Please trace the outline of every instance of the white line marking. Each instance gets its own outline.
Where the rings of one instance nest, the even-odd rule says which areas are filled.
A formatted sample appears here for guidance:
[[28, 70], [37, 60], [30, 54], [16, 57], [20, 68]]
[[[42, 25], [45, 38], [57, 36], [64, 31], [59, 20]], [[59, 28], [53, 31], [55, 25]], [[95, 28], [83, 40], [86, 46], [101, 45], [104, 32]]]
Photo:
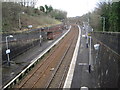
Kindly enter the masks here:
[[72, 60], [70, 66], [68, 73], [66, 78], [65, 83], [63, 87], [64, 88], [70, 88], [71, 86], [73, 76], [76, 62], [79, 48], [80, 44], [80, 39], [81, 31], [79, 26], [78, 25], [79, 31], [79, 33], [77, 42], [74, 52]]
[[78, 65], [89, 65], [86, 63], [78, 63]]

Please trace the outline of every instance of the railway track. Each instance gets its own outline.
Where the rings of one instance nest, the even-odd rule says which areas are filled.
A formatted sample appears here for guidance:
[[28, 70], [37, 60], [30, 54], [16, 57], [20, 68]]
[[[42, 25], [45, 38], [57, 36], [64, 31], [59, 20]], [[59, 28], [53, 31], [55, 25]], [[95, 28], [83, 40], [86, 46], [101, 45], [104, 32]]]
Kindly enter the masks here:
[[44, 58], [46, 59], [44, 59], [38, 64], [36, 66], [21, 82], [17, 85], [16, 84], [15, 88], [23, 89], [21, 88], [32, 88], [30, 89], [35, 88], [61, 88], [64, 83], [64, 79], [66, 76], [72, 56], [74, 50], [75, 44], [77, 40], [78, 31], [78, 27], [76, 26], [72, 26], [71, 30], [65, 38], [57, 45], [55, 47], [48, 55], [48, 56]]
[[72, 56], [74, 49], [75, 43], [76, 45], [77, 36], [74, 36], [73, 41], [71, 41], [63, 56], [60, 61], [60, 62], [57, 67], [52, 76], [51, 77], [51, 78], [47, 84], [46, 88], [48, 89], [49, 88], [62, 88], [64, 83], [64, 81], [66, 77], [69, 67], [72, 57]]

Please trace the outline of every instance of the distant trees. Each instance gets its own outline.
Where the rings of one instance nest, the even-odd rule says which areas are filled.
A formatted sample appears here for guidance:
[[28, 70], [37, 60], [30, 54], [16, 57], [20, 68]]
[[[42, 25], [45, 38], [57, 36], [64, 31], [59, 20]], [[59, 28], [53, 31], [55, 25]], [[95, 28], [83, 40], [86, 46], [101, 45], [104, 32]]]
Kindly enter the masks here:
[[52, 10], [53, 12], [53, 7], [51, 6], [46, 5], [44, 6], [40, 6], [40, 9], [41, 11], [46, 13], [46, 14], [51, 12]]
[[120, 16], [119, 11], [120, 13], [120, 0], [119, 2], [115, 2], [111, 3], [112, 2], [105, 3], [107, 2], [101, 3], [99, 4], [100, 14], [101, 17], [105, 17], [105, 31], [109, 31], [120, 32], [120, 23], [119, 25], [120, 21]]
[[108, 22], [109, 18], [109, 14], [110, 8], [110, 3], [108, 2], [109, 3], [103, 2], [104, 3], [99, 3], [98, 13], [99, 11], [98, 15], [99, 13], [100, 17], [102, 23], [101, 27], [102, 26], [104, 22], [103, 19], [104, 17], [105, 19], [105, 31], [109, 31], [109, 20]]
[[51, 6], [50, 5], [48, 10], [49, 12], [53, 11], [53, 7]]
[[88, 14], [82, 16], [81, 18], [82, 19], [80, 20], [87, 21], [88, 17], [90, 20], [90, 25], [93, 27], [94, 31], [103, 31], [102, 27], [103, 27], [104, 22], [103, 17], [105, 18], [105, 31], [116, 32], [120, 32], [120, 13], [119, 15], [120, 9], [120, 1], [118, 2], [112, 2], [114, 3], [108, 2], [101, 2], [98, 4], [98, 8], [95, 9], [92, 13], [88, 13]]
[[45, 12], [45, 8], [42, 6], [40, 6], [40, 11]]
[[45, 13], [52, 17], [53, 18], [60, 20], [67, 18], [67, 12], [61, 10], [55, 9], [54, 10], [52, 6], [48, 6], [46, 5], [44, 6], [40, 6], [40, 10]]
[[62, 20], [67, 18], [67, 12], [65, 11], [60, 10], [56, 9], [55, 9], [50, 13], [51, 17], [52, 17], [59, 20]]
[[109, 30], [111, 31], [115, 31], [120, 32], [120, 12], [119, 14], [120, 10], [120, 1], [118, 2], [116, 2], [112, 3], [111, 8], [110, 6], [109, 17]]
[[13, 1], [13, 3], [18, 3], [23, 6], [28, 6], [35, 7], [35, 3], [36, 4], [38, 0], [3, 0], [3, 2], [9, 2]]
[[49, 8], [46, 4], [45, 7], [46, 11], [44, 12], [48, 13]]
[[[15, 2], [11, 2], [17, 4], [23, 7], [28, 7], [30, 8], [26, 8], [22, 9], [22, 12], [24, 12], [30, 15], [34, 15], [34, 13], [39, 15], [42, 13], [40, 12], [44, 12], [42, 14], [46, 13], [45, 14], [59, 20], [65, 19], [67, 16], [67, 12], [61, 10], [53, 9], [53, 7], [51, 6], [46, 5], [38, 7], [40, 8], [38, 9], [39, 8], [34, 8], [36, 3], [38, 0], [12, 0]], [[10, 3], [10, 0], [3, 0], [5, 3], [6, 1]]]
[[[35, 3], [36, 4], [38, 0], [18, 0], [19, 1], [18, 4], [19, 3], [23, 6], [28, 6], [35, 7]], [[17, 2], [17, 0], [16, 1]]]

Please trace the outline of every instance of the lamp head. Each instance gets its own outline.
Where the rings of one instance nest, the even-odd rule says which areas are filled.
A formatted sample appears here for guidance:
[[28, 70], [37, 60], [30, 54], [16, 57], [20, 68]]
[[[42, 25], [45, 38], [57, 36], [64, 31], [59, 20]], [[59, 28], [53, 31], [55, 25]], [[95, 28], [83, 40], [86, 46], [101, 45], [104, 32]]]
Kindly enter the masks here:
[[9, 35], [9, 37], [13, 37], [13, 35]]
[[94, 46], [95, 50], [99, 50], [100, 44], [95, 44]]

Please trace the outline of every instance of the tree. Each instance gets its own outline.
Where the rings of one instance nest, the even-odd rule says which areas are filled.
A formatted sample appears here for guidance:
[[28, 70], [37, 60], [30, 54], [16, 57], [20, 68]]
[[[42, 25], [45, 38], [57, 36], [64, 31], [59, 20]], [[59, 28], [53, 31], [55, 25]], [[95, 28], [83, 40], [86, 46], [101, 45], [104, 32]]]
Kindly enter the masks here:
[[53, 12], [53, 7], [51, 6], [44, 5], [46, 6], [40, 6], [40, 11], [45, 12], [47, 14], [51, 12], [52, 10]]
[[50, 13], [51, 17], [56, 18], [54, 19], [62, 20], [66, 18], [67, 16], [67, 12], [60, 10], [56, 9], [54, 10]]
[[46, 15], [48, 13], [49, 9], [49, 8], [46, 4], [45, 7], [46, 11], [45, 9]]
[[[110, 27], [109, 18], [110, 6], [110, 2], [106, 3], [108, 2], [101, 2], [103, 3], [99, 3], [99, 9], [98, 9], [100, 13], [99, 13], [101, 17], [104, 17], [105, 19], [105, 31], [109, 31], [109, 25]], [[101, 19], [102, 25], [100, 26], [102, 26], [104, 22], [102, 18]]]
[[98, 8], [96, 8], [93, 12], [89, 14], [87, 15], [87, 14], [82, 16], [82, 18], [80, 18], [84, 21], [87, 21], [88, 16], [89, 15], [90, 23], [90, 24], [93, 28], [95, 31], [103, 31], [102, 28], [104, 21], [103, 23], [103, 19], [102, 17], [106, 18], [105, 19], [105, 31], [116, 32], [120, 32], [120, 13], [119, 15], [120, 9], [120, 1], [118, 2], [113, 2], [115, 3], [107, 2], [101, 2], [98, 4]]
[[105, 17], [105, 30], [107, 31], [111, 31], [115, 32], [118, 31], [116, 32], [120, 31], [120, 26], [119, 28], [120, 24], [119, 26], [120, 20], [120, 13], [119, 15], [120, 9], [120, 1], [118, 2], [114, 2], [111, 4], [110, 2], [106, 3], [107, 2], [102, 3], [99, 5], [99, 9], [101, 9], [100, 15], [103, 17]]
[[120, 32], [120, 13], [119, 15], [120, 9], [120, 2], [115, 2], [111, 4], [109, 15], [110, 31], [115, 31]]
[[40, 6], [40, 11], [45, 12], [45, 8], [42, 6]]
[[53, 11], [53, 7], [51, 6], [49, 6], [48, 10], [49, 12]]

